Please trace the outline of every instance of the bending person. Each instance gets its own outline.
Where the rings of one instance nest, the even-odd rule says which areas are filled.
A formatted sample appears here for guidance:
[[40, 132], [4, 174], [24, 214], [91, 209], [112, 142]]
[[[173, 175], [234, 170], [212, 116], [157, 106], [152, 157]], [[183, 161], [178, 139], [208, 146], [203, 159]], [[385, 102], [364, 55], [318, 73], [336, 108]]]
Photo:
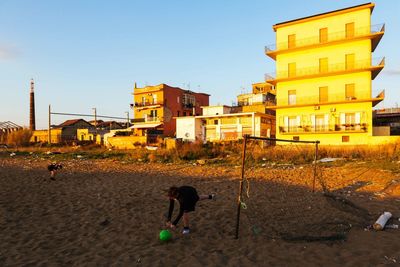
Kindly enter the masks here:
[[[200, 200], [210, 199], [211, 200], [215, 200], [216, 196], [215, 194], [203, 195], [199, 195], [194, 187], [188, 186], [183, 186], [179, 187], [173, 186], [168, 189], [168, 196], [170, 200], [170, 204], [169, 206], [167, 226], [173, 229], [175, 229], [182, 216], [183, 218], [183, 223], [184, 227], [182, 233], [187, 235], [190, 231], [189, 224], [189, 217], [188, 213], [195, 210], [196, 203]], [[176, 199], [180, 203], [180, 207], [179, 213], [176, 218], [172, 223], [171, 220], [174, 208], [174, 203]]]

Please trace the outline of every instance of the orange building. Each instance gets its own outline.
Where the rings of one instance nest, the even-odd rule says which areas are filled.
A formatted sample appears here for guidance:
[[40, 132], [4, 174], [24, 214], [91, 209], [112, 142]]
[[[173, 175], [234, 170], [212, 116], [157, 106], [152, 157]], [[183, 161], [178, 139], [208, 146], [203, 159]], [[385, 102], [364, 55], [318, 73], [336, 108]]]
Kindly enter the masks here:
[[162, 84], [154, 86], [147, 86], [139, 89], [135, 84], [133, 95], [134, 95], [134, 103], [131, 105], [134, 112], [133, 127], [135, 134], [142, 136], [146, 135], [175, 137], [176, 133], [176, 120], [174, 117], [200, 115], [201, 111], [200, 107], [209, 105], [209, 95], [204, 93], [196, 93], [189, 90], [185, 90], [177, 87], [172, 87], [165, 84]]

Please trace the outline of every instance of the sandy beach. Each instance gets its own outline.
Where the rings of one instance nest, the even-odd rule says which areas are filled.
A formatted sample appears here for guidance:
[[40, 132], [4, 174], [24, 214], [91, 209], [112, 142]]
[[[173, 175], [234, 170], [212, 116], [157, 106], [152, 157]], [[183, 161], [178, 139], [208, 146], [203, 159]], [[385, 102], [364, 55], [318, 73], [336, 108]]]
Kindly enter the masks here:
[[[239, 166], [145, 163], [130, 163], [112, 160], [75, 159], [62, 162], [64, 168], [57, 174], [56, 181], [50, 181], [47, 169], [48, 160], [27, 156], [0, 159], [0, 266], [253, 266], [397, 266], [400, 262], [400, 229], [388, 229], [378, 232], [370, 228], [382, 212], [389, 211], [394, 215], [389, 224], [399, 224], [400, 208], [400, 176], [394, 172], [376, 168], [365, 162], [348, 162], [341, 164], [326, 164], [319, 169], [320, 179], [332, 195], [327, 197], [322, 194], [321, 182], [317, 182], [316, 193], [312, 193], [312, 171], [310, 166], [299, 166], [269, 165], [248, 170], [249, 187], [248, 196], [242, 198], [248, 209], [242, 209], [239, 240], [234, 239], [237, 195], [239, 186], [240, 170]], [[191, 234], [184, 236], [180, 233], [182, 221], [170, 242], [160, 242], [158, 235], [165, 222], [165, 214], [168, 209], [168, 201], [163, 191], [172, 185], [193, 185], [201, 194], [215, 193], [219, 196], [216, 201], [203, 201], [198, 203], [195, 212], [191, 214]]]

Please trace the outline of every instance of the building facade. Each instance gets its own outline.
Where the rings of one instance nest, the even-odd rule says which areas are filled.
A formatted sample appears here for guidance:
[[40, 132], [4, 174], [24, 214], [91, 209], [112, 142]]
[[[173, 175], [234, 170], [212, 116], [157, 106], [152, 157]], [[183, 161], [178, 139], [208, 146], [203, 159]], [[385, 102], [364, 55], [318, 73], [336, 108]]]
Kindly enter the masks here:
[[208, 106], [203, 108], [203, 114], [199, 116], [181, 117], [176, 118], [177, 122], [177, 138], [187, 141], [218, 142], [223, 141], [235, 141], [243, 138], [244, 135], [250, 135], [260, 137], [270, 137], [274, 135], [275, 125], [275, 119], [273, 115], [257, 112], [238, 112], [232, 113], [232, 107], [226, 106]]
[[133, 95], [134, 95], [134, 103], [131, 105], [134, 112], [133, 126], [132, 127], [136, 135], [142, 136], [147, 135], [170, 137], [175, 137], [176, 133], [176, 117], [200, 115], [201, 111], [200, 107], [209, 105], [209, 95], [204, 93], [196, 93], [189, 90], [185, 90], [177, 87], [172, 87], [165, 84], [162, 84], [154, 86], [147, 86], [139, 89], [135, 84]]
[[[70, 143], [76, 141], [78, 141], [78, 137], [77, 133], [78, 129], [93, 129], [93, 126], [88, 122], [82, 119], [75, 119], [73, 120], [68, 120], [57, 126], [53, 126], [50, 130], [51, 139], [50, 143]], [[32, 134], [30, 141], [35, 143], [38, 142], [49, 142], [49, 130], [34, 130]]]
[[374, 7], [373, 3], [365, 4], [275, 24], [273, 28], [276, 33], [276, 44], [264, 48], [267, 55], [276, 61], [276, 73], [266, 75], [266, 82], [275, 85], [277, 103], [273, 108], [276, 112], [277, 138], [300, 140], [320, 140], [322, 144], [365, 144], [374, 143], [373, 137], [372, 108], [384, 99], [384, 91], [374, 98], [372, 94], [372, 82], [383, 68], [385, 63], [384, 58], [376, 58], [371, 55], [383, 36], [385, 28], [383, 24], [371, 25], [371, 14]]

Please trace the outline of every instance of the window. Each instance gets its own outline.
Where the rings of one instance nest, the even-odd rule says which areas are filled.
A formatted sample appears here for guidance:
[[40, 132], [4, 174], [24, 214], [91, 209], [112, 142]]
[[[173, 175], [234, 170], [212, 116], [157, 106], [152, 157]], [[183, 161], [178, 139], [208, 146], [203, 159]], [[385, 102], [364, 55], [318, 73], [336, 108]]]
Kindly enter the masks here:
[[323, 114], [321, 115], [316, 115], [315, 118], [315, 127], [317, 132], [323, 131], [325, 130], [325, 126], [324, 124], [325, 120], [325, 116]]
[[321, 28], [319, 31], [319, 39], [320, 43], [324, 43], [328, 41], [328, 29], [326, 28]]
[[150, 117], [155, 118], [153, 117], [157, 117], [157, 110], [151, 110], [150, 113]]
[[346, 66], [346, 70], [350, 70], [355, 68], [355, 55], [353, 54], [346, 54], [345, 57], [346, 63], [345, 68]]
[[348, 125], [354, 125], [355, 123], [355, 113], [346, 113], [345, 116], [345, 124]]
[[326, 86], [322, 87], [319, 87], [319, 101], [320, 103], [324, 102], [328, 102], [328, 87]]
[[146, 104], [146, 97], [142, 97], [142, 101], [143, 105]]
[[180, 115], [180, 111], [177, 111], [177, 117], [181, 116]]
[[153, 97], [153, 104], [157, 104], [157, 94], [154, 94]]
[[296, 63], [289, 63], [288, 66], [288, 77], [294, 77], [296, 74]]
[[349, 136], [342, 136], [342, 142], [349, 142], [350, 141]]
[[348, 23], [345, 25], [346, 31], [346, 38], [350, 38], [354, 37], [354, 22], [350, 23]]
[[296, 35], [294, 34], [290, 34], [292, 35], [288, 35], [288, 48], [294, 48], [296, 45], [296, 41], [295, 43], [296, 39]]
[[288, 104], [291, 105], [295, 105], [296, 103], [296, 90], [289, 90], [288, 93]]
[[324, 73], [328, 71], [328, 58], [320, 58], [319, 61], [319, 71], [320, 73]]
[[184, 110], [183, 112], [183, 116], [186, 116], [186, 112]]
[[299, 136], [293, 136], [293, 140], [295, 141], [299, 141], [300, 140]]
[[299, 126], [297, 122], [298, 122], [298, 120], [297, 116], [290, 116], [288, 119], [288, 127], [289, 132], [297, 132], [298, 130], [298, 126]]
[[214, 120], [214, 125], [218, 125], [218, 120]]
[[355, 84], [353, 83], [351, 84], [346, 84], [345, 87], [345, 99], [348, 100], [352, 100], [356, 99], [355, 94]]

